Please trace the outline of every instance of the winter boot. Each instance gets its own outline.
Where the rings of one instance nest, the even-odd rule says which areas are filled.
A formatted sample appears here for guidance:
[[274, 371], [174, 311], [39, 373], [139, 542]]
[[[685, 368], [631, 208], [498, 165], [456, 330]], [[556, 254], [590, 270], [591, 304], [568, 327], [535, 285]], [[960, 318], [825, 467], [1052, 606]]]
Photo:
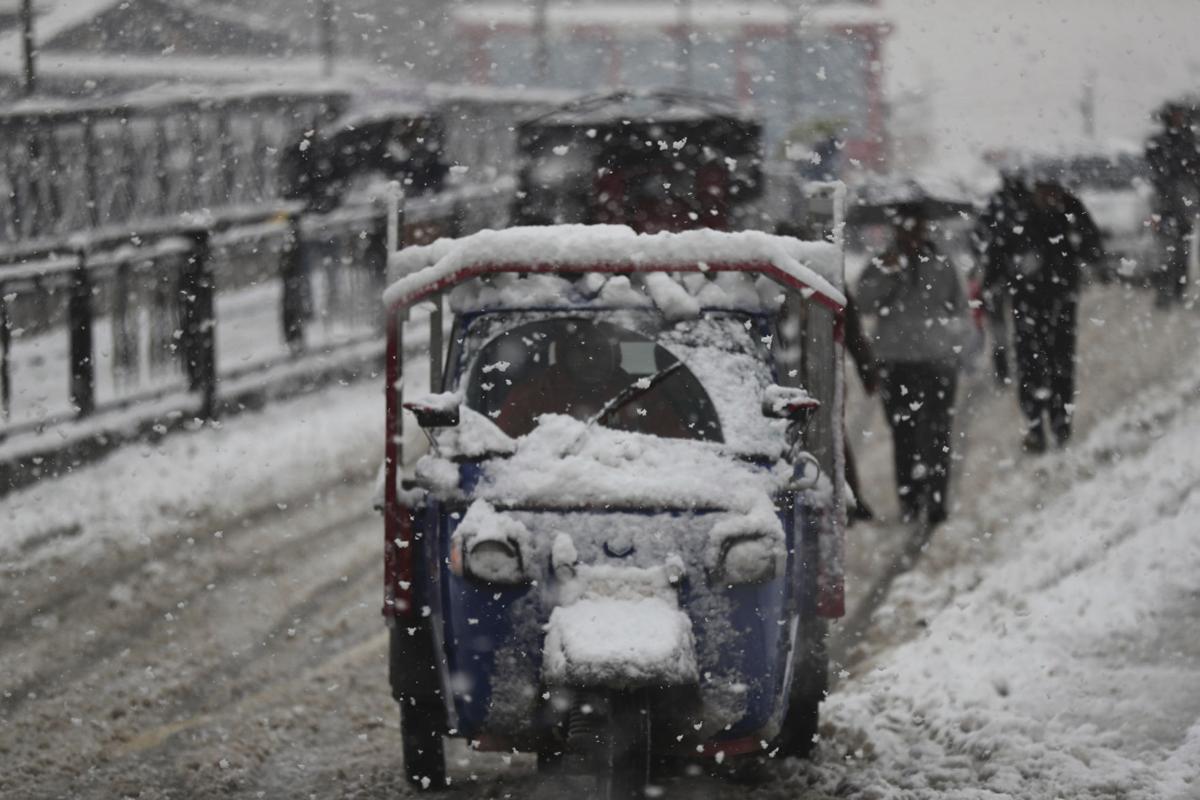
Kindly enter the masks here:
[[1025, 453], [1030, 454], [1037, 454], [1044, 453], [1046, 449], [1046, 439], [1044, 430], [1040, 421], [1030, 425], [1022, 441], [1022, 448]]

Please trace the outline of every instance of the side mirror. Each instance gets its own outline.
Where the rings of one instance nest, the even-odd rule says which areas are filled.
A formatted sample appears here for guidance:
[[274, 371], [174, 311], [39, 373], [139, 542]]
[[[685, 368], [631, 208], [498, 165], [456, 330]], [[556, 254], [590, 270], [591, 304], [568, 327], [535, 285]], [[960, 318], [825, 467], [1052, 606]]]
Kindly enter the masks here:
[[421, 428], [426, 429], [453, 427], [458, 426], [460, 417], [461, 395], [453, 392], [436, 394], [428, 394], [417, 397], [402, 404], [403, 408], [412, 412]]
[[785, 419], [795, 424], [806, 425], [813, 415], [821, 406], [820, 401], [808, 394], [806, 390], [800, 387], [788, 387], [776, 385], [769, 385], [763, 393], [762, 412], [764, 416], [779, 419]]

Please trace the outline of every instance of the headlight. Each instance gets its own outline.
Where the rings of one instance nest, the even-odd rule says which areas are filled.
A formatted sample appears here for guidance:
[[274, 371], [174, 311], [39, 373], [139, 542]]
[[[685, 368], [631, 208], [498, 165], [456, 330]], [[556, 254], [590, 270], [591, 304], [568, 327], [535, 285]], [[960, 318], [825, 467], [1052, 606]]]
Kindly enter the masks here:
[[530, 546], [530, 534], [520, 520], [513, 515], [496, 511], [491, 505], [482, 500], [476, 500], [468, 509], [452, 538], [449, 565], [452, 573], [490, 584], [517, 585], [528, 581], [524, 553]]
[[777, 546], [769, 537], [762, 535], [753, 535], [727, 539], [724, 543], [716, 577], [721, 584], [732, 585], [758, 584], [767, 582], [777, 577], [779, 568]]
[[524, 583], [526, 579], [521, 549], [516, 543], [510, 540], [494, 538], [482, 538], [468, 542], [465, 557], [465, 570], [468, 575], [479, 580], [492, 584], [513, 585]]

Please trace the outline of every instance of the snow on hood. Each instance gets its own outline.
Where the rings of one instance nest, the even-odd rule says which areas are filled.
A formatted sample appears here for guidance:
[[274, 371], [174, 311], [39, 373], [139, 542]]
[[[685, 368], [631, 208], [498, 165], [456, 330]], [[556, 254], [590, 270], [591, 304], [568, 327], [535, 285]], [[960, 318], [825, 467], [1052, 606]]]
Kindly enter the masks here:
[[485, 230], [460, 239], [440, 239], [429, 245], [406, 248], [392, 255], [388, 264], [393, 282], [383, 295], [388, 306], [452, 280], [462, 270], [499, 264], [570, 268], [605, 265], [635, 273], [673, 264], [768, 264], [839, 305], [843, 305], [840, 249], [828, 242], [805, 242], [755, 231], [730, 233], [712, 230], [696, 230], [674, 233], [640, 234], [625, 226], [603, 225], [560, 225], [509, 228], [501, 231]]
[[517, 440], [516, 453], [509, 458], [488, 460], [482, 464], [482, 477], [473, 494], [498, 505], [544, 507], [610, 507], [664, 509], [718, 508], [746, 514], [761, 513], [774, 514], [773, 497], [789, 477], [781, 463], [768, 470], [730, 458], [719, 445], [697, 441], [669, 439], [593, 426], [567, 415], [543, 415], [537, 428]]

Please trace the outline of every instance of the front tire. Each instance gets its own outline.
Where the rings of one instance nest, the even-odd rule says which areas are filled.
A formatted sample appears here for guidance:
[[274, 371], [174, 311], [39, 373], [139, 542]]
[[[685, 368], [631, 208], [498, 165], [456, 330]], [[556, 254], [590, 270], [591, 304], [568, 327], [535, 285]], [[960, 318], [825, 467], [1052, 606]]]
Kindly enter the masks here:
[[788, 705], [780, 731], [774, 743], [779, 756], [805, 758], [811, 754], [819, 728], [819, 707], [827, 692], [828, 678], [827, 624], [822, 619], [812, 617], [801, 620], [797, 638], [792, 681], [788, 696]]
[[412, 629], [398, 623], [390, 629], [389, 676], [393, 696], [399, 706], [403, 758], [406, 778], [414, 787], [424, 790], [444, 789], [446, 785], [446, 772], [443, 736], [447, 728], [446, 715], [439, 678], [438, 659], [431, 628], [426, 622], [421, 621]]
[[423, 790], [433, 790], [446, 788], [446, 771], [443, 735], [438, 721], [444, 713], [439, 704], [418, 703], [408, 705], [401, 703], [400, 718], [404, 766], [406, 778], [413, 786]]
[[572, 710], [567, 735], [568, 759], [596, 778], [594, 800], [632, 800], [645, 797], [651, 770], [651, 711], [645, 690], [631, 693], [613, 693], [586, 698]]

